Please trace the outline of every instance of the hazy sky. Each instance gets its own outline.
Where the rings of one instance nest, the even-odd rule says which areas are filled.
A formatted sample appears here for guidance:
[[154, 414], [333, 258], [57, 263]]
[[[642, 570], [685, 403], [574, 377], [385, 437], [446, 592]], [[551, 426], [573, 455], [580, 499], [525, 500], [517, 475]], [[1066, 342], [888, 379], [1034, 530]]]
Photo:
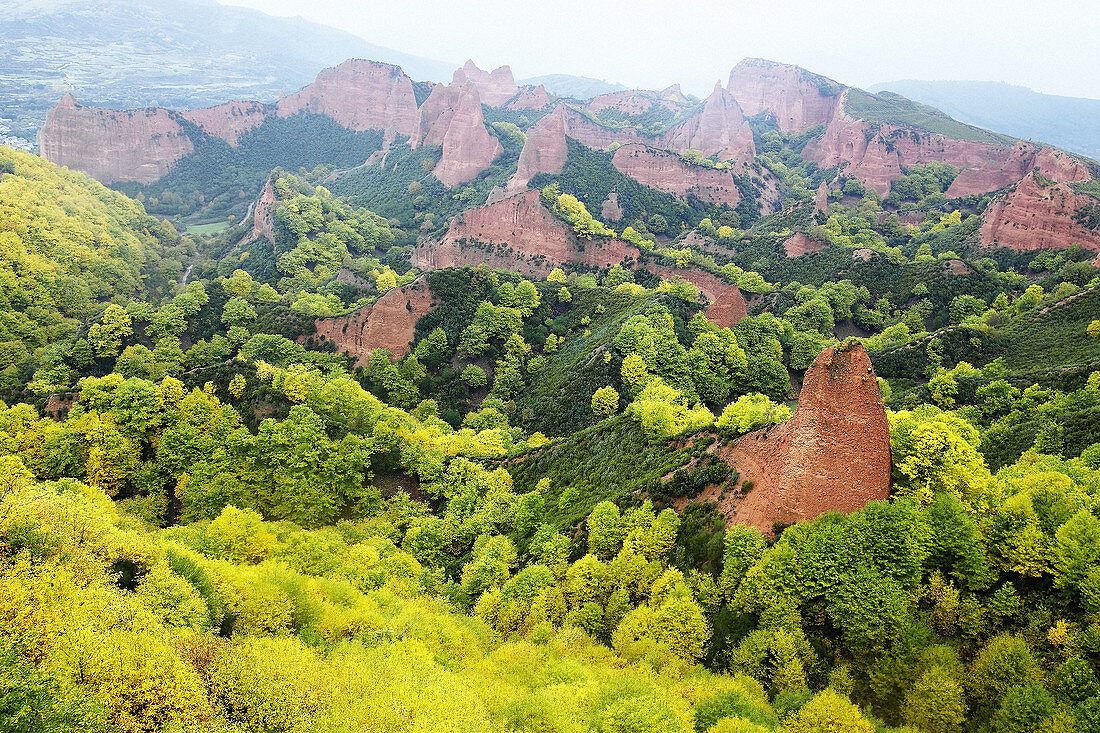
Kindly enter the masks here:
[[220, 0], [285, 16], [300, 16], [352, 32], [373, 43], [422, 56], [460, 63], [470, 56], [483, 68], [509, 63], [518, 78], [556, 72], [592, 76], [643, 88], [659, 88], [679, 81], [687, 91], [704, 94], [744, 56], [758, 56], [797, 64], [857, 87], [905, 78], [1007, 81], [1047, 93], [1100, 98], [1100, 0], [1000, 0], [996, 2], [969, 0], [819, 0], [659, 0], [561, 0], [540, 3], [527, 0], [436, 1], [398, 0]]

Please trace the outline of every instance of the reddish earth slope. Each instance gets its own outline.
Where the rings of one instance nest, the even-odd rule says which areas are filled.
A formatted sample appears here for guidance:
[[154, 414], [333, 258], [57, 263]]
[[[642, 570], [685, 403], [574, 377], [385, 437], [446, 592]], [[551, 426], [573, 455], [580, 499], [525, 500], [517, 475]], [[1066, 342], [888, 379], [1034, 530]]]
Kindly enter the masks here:
[[335, 343], [339, 351], [355, 355], [359, 366], [365, 366], [371, 353], [376, 349], [383, 348], [388, 349], [396, 360], [409, 352], [414, 336], [416, 322], [436, 305], [425, 278], [421, 277], [411, 283], [383, 294], [373, 305], [365, 306], [344, 316], [318, 319], [316, 323], [316, 334], [321, 340]]
[[698, 497], [700, 501], [717, 500], [729, 523], [746, 523], [770, 534], [776, 522], [787, 524], [808, 520], [830, 511], [850, 512], [865, 506], [868, 502], [888, 498], [891, 476], [891, 459], [888, 421], [870, 361], [861, 343], [826, 349], [806, 372], [798, 409], [789, 421], [781, 425], [745, 435], [719, 452], [739, 470], [742, 482], [750, 479], [754, 486], [743, 496], [730, 492], [720, 496], [713, 487]]
[[994, 200], [984, 212], [980, 235], [982, 245], [1007, 247], [1018, 250], [1030, 250], [1052, 248], [1066, 248], [1078, 243], [1095, 252], [1100, 252], [1100, 231], [1087, 229], [1073, 219], [1074, 215], [1081, 207], [1097, 203], [1090, 196], [1075, 193], [1068, 184], [1061, 183], [1045, 186], [1038, 181], [1034, 173], [1029, 173], [1012, 191]]
[[654, 149], [641, 145], [634, 144], [621, 147], [614, 154], [612, 162], [616, 169], [646, 186], [683, 198], [692, 195], [703, 201], [735, 208], [740, 201], [740, 195], [732, 174], [727, 170], [722, 170], [685, 163], [678, 154]]
[[746, 164], [752, 161], [756, 153], [752, 131], [744, 119], [741, 109], [730, 93], [718, 84], [699, 112], [671, 129], [663, 138], [663, 146], [681, 153], [694, 149], [701, 151], [705, 158], [716, 154], [720, 160]]
[[418, 244], [412, 255], [412, 264], [421, 269], [485, 265], [489, 267], [508, 269], [532, 276], [544, 275], [562, 264], [577, 263], [600, 267], [611, 265], [639, 256], [636, 248], [618, 239], [579, 240], [565, 223], [556, 218], [541, 205], [538, 191], [529, 191], [486, 206], [468, 210], [456, 216], [441, 241], [424, 241]]
[[267, 105], [257, 102], [229, 102], [212, 107], [180, 113], [183, 117], [202, 128], [208, 134], [223, 139], [232, 146], [236, 146], [241, 136], [262, 124], [268, 113]]

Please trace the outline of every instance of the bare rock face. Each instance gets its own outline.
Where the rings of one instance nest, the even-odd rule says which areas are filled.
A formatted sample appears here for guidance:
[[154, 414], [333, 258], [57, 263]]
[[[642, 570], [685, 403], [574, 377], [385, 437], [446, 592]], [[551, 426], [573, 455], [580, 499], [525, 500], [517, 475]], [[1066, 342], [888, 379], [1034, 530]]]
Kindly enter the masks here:
[[828, 208], [828, 187], [825, 181], [822, 181], [815, 194], [814, 203], [815, 201], [815, 212], [826, 212]]
[[153, 109], [126, 111], [101, 109], [80, 105], [71, 94], [66, 94], [56, 106], [47, 112], [45, 123], [39, 134], [40, 154], [49, 161], [89, 175], [106, 184], [127, 181], [149, 184], [164, 176], [175, 162], [194, 151], [193, 143], [171, 112], [163, 109]]
[[517, 110], [523, 110], [527, 109], [538, 110], [542, 109], [548, 106], [551, 102], [549, 95], [544, 86], [540, 84], [534, 87], [526, 86], [521, 88], [518, 96], [506, 105], [508, 109]]
[[710, 304], [705, 312], [706, 318], [719, 327], [731, 327], [747, 315], [747, 304], [743, 295], [737, 286], [726, 283], [709, 271], [698, 269], [675, 269], [650, 263], [645, 268], [650, 272], [667, 280], [682, 279], [695, 286]]
[[619, 148], [611, 160], [616, 169], [646, 186], [684, 198], [692, 194], [701, 200], [716, 204], [725, 204], [734, 209], [740, 201], [740, 195], [731, 172], [687, 163], [674, 153], [653, 149], [643, 145], [633, 144]]
[[825, 243], [814, 239], [799, 231], [782, 243], [787, 257], [791, 258], [821, 251], [826, 248]]
[[640, 134], [631, 129], [615, 129], [604, 127], [564, 104], [559, 104], [553, 111], [543, 117], [527, 131], [527, 137], [519, 158], [516, 172], [509, 181], [507, 189], [510, 194], [525, 191], [531, 179], [539, 173], [556, 174], [562, 171], [568, 156], [567, 135], [589, 147], [606, 150], [613, 144], [626, 145], [637, 143], [657, 144], [658, 140]]
[[[902, 168], [933, 162], [946, 162], [960, 169], [960, 174], [946, 192], [949, 197], [986, 193], [1000, 189], [1021, 179], [1036, 163], [1040, 148], [1030, 143], [1021, 142], [1015, 145], [1003, 145], [956, 139], [937, 134], [881, 123], [871, 124], [848, 115], [841, 103], [828, 123], [824, 134], [808, 143], [802, 155], [824, 167], [842, 167], [845, 174], [857, 178], [865, 185], [883, 196], [888, 194], [893, 181], [900, 177]], [[1070, 162], [1048, 155], [1049, 165], [1061, 175], [1073, 175], [1074, 167]]]
[[497, 107], [502, 106], [518, 94], [520, 90], [515, 81], [509, 66], [502, 66], [490, 72], [482, 70], [471, 60], [467, 60], [464, 66], [454, 72], [451, 85], [457, 87], [462, 87], [468, 82], [473, 83], [476, 87], [482, 101], [490, 106]]
[[391, 290], [381, 296], [374, 304], [363, 307], [344, 316], [318, 319], [316, 323], [316, 333], [321, 340], [335, 343], [338, 350], [357, 356], [357, 366], [365, 366], [371, 353], [376, 349], [383, 348], [389, 350], [394, 359], [401, 358], [409, 352], [415, 333], [415, 326], [418, 320], [429, 312], [436, 304], [425, 278], [421, 277], [411, 283]]
[[719, 451], [740, 473], [742, 486], [749, 479], [754, 485], [743, 497], [730, 492], [718, 498], [712, 488], [698, 498], [705, 501], [717, 498], [729, 524], [744, 523], [770, 534], [776, 521], [786, 524], [809, 520], [829, 511], [848, 512], [858, 510], [871, 501], [887, 499], [891, 484], [891, 458], [888, 421], [875, 374], [862, 344], [832, 346], [821, 353], [806, 372], [798, 407], [791, 419], [784, 424], [747, 434]]
[[608, 198], [601, 204], [601, 217], [606, 220], [611, 221], [621, 221], [624, 215], [624, 213], [618, 201], [618, 196], [616, 190], [609, 191]]
[[767, 111], [776, 118], [780, 130], [786, 133], [800, 133], [817, 124], [827, 124], [833, 116], [842, 87], [836, 82], [813, 74], [796, 66], [781, 64], [761, 59], [749, 58], [738, 63], [731, 72], [728, 85], [729, 92], [736, 100], [745, 115], [754, 116]]
[[268, 112], [267, 106], [258, 102], [229, 102], [212, 107], [180, 113], [184, 118], [200, 127], [209, 135], [220, 138], [235, 147], [243, 135], [259, 126], [266, 119]]
[[509, 193], [517, 193], [526, 189], [531, 179], [538, 173], [559, 174], [567, 161], [568, 154], [563, 106], [558, 106], [554, 111], [546, 115], [528, 130], [526, 140], [519, 156], [516, 172], [509, 181], [507, 188]]
[[491, 205], [468, 210], [456, 216], [440, 242], [421, 241], [412, 254], [412, 266], [422, 269], [484, 265], [493, 268], [507, 269], [530, 276], [546, 275], [557, 266], [576, 263], [599, 267], [609, 266], [640, 255], [636, 248], [618, 239], [579, 240], [568, 225], [556, 218], [541, 205], [538, 191], [528, 191]]
[[1044, 177], [1060, 183], [1069, 183], [1087, 180], [1092, 176], [1083, 162], [1074, 156], [1059, 150], [1044, 146], [1035, 157], [1033, 163]]
[[415, 147], [418, 128], [418, 111], [411, 81], [398, 66], [370, 61], [353, 59], [319, 73], [315, 81], [301, 90], [280, 100], [277, 105], [277, 114], [283, 118], [305, 111], [328, 116], [344, 127], [354, 131], [383, 130], [391, 136], [401, 135], [409, 138]]
[[272, 209], [277, 200], [272, 184], [271, 178], [269, 178], [262, 191], [261, 195], [253, 205], [251, 213], [253, 222], [252, 229], [242, 240], [241, 244], [247, 244], [264, 236], [274, 247], [275, 241], [274, 222]]
[[599, 95], [588, 100], [584, 106], [590, 112], [597, 114], [606, 110], [615, 110], [627, 116], [641, 115], [656, 109], [677, 113], [690, 107], [690, 102], [682, 93], [678, 84], [661, 91], [641, 90], [627, 90]]
[[435, 86], [420, 110], [419, 134], [422, 144], [443, 146], [442, 157], [432, 172], [441, 182], [450, 187], [472, 180], [503, 152], [500, 142], [486, 131], [479, 93], [473, 83], [468, 82], [461, 86]]
[[750, 162], [756, 154], [752, 132], [744, 119], [741, 109], [731, 94], [717, 84], [700, 112], [671, 129], [665, 136], [664, 143], [667, 148], [683, 153], [690, 148], [700, 150], [705, 158], [716, 154], [720, 160], [733, 161], [744, 164]]
[[1100, 252], [1100, 231], [1087, 229], [1073, 219], [1078, 208], [1096, 203], [1090, 196], [1075, 193], [1069, 185], [1061, 183], [1045, 186], [1038, 181], [1034, 173], [1029, 173], [1012, 191], [994, 200], [983, 214], [980, 238], [983, 245], [1006, 247], [1022, 251], [1051, 248], [1066, 248], [1078, 243], [1095, 252]]

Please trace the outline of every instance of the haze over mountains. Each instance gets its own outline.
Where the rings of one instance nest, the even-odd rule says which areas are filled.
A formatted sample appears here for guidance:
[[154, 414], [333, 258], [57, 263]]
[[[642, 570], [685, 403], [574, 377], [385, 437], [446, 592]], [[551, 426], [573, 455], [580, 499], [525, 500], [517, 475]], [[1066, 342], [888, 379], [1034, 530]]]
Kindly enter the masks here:
[[891, 91], [933, 106], [962, 121], [1022, 138], [1044, 141], [1100, 160], [1100, 100], [1039, 93], [1025, 87], [998, 82], [901, 80], [870, 86], [870, 92]]
[[271, 101], [308, 83], [320, 70], [349, 58], [361, 57], [399, 64], [420, 80], [447, 80], [455, 64], [418, 57], [370, 43], [349, 33], [296, 18], [278, 18], [253, 10], [222, 5], [212, 0], [8, 0], [0, 5], [0, 117], [14, 120], [9, 124], [14, 133], [32, 140], [47, 111], [67, 91], [89, 102], [111, 108], [167, 107], [177, 109], [194, 109], [232, 99]]

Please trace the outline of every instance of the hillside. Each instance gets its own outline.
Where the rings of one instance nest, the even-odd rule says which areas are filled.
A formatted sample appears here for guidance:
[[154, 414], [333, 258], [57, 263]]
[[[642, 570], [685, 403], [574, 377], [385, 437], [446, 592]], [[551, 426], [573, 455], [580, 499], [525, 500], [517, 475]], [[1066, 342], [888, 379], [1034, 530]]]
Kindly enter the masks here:
[[582, 100], [586, 100], [599, 95], [622, 91], [626, 91], [627, 87], [618, 83], [588, 77], [564, 74], [548, 74], [520, 80], [520, 83], [533, 86], [542, 85], [552, 94], [561, 97], [570, 97]]
[[997, 82], [900, 80], [873, 85], [871, 91], [891, 91], [925, 104], [931, 105], [962, 121], [1019, 138], [1045, 141], [1067, 150], [1100, 160], [1100, 133], [1095, 122], [1100, 116], [1100, 100], [1068, 97], [1039, 93], [1023, 87]]
[[66, 91], [91, 104], [116, 109], [162, 106], [173, 109], [194, 109], [235, 99], [271, 102], [303, 85], [324, 68], [349, 58], [371, 58], [401, 65], [419, 78], [439, 81], [448, 77], [452, 65], [387, 49], [338, 30], [298, 19], [277, 18], [254, 10], [222, 5], [213, 0], [185, 0], [169, 2], [146, 0], [17, 0], [0, 6], [0, 117], [12, 118], [13, 133], [34, 141], [47, 111]]

